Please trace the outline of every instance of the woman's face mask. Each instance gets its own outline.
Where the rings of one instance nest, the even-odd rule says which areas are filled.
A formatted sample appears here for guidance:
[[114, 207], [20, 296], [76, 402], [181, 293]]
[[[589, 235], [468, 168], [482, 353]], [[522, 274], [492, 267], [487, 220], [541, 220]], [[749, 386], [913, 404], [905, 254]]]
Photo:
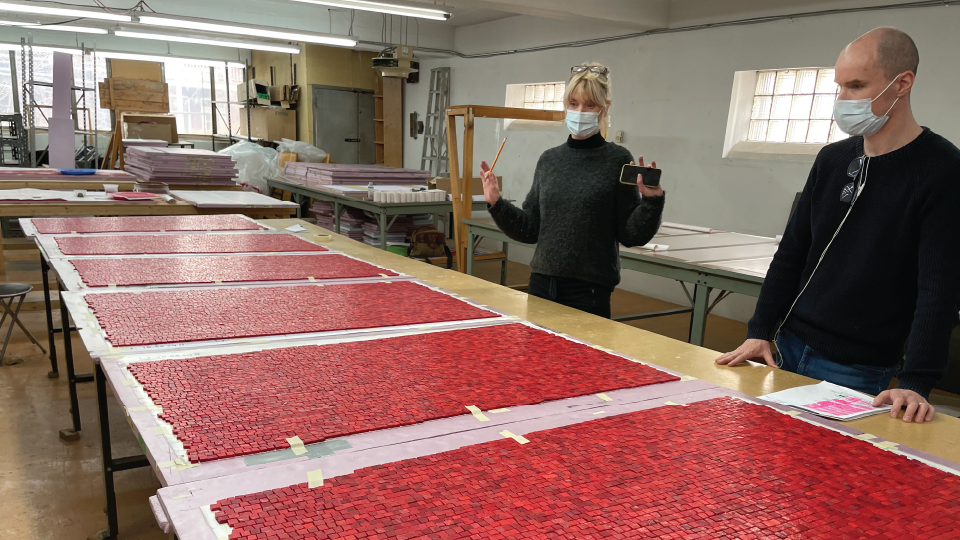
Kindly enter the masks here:
[[599, 120], [599, 112], [584, 112], [573, 110], [566, 110], [566, 125], [571, 134], [578, 137], [589, 137], [600, 131]]

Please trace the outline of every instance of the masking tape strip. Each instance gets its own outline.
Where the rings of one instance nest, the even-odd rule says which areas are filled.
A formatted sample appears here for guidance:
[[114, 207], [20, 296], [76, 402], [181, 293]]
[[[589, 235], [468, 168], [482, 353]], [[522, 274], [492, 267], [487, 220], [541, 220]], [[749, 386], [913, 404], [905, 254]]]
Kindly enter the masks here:
[[606, 401], [612, 401], [612, 398], [610, 398], [604, 393], [600, 393], [596, 394], [601, 400]]
[[187, 493], [186, 494], [178, 495], [171, 498], [175, 500], [193, 497], [193, 493]]
[[681, 406], [685, 407], [688, 406], [688, 405], [676, 403], [671, 401], [667, 401], [665, 404], [669, 406]]
[[490, 413], [496, 414], [505, 412], [509, 412], [511, 410], [508, 408], [499, 408], [501, 409], [496, 409], [488, 411]]
[[477, 407], [473, 405], [469, 405], [471, 406], [466, 406], [466, 409], [472, 413], [474, 417], [478, 419], [480, 422], [484, 422], [489, 421], [489, 418], [483, 414], [482, 410]]
[[127, 387], [131, 386], [135, 386], [138, 382], [134, 379], [124, 379], [122, 382], [122, 386]]
[[309, 278], [307, 278], [309, 282], [316, 282], [316, 279], [314, 277], [310, 276], [307, 277]]
[[311, 471], [307, 473], [308, 483], [308, 488], [313, 489], [318, 487], [323, 486], [323, 477], [321, 469], [316, 469], [318, 470]]
[[109, 285], [108, 283], [108, 288], [111, 289], [116, 289], [118, 285], [111, 283]]
[[889, 449], [898, 447], [899, 445], [898, 443], [891, 441], [883, 441], [885, 442], [873, 443], [876, 447], [883, 449]]
[[286, 440], [290, 446], [292, 451], [293, 451], [294, 455], [298, 456], [306, 453], [307, 451], [302, 440], [301, 440], [299, 436], [293, 436], [295, 437], [287, 438]]
[[165, 462], [158, 462], [156, 465], [157, 469], [170, 468], [174, 467], [176, 465], [175, 461], [169, 461]]
[[155, 412], [158, 414], [162, 414], [162, 407], [158, 406], [145, 405], [145, 406], [130, 407], [125, 410], [132, 412], [144, 412], [146, 411]]
[[506, 430], [499, 433], [506, 438], [510, 438], [514, 440], [521, 445], [526, 444], [530, 441], [522, 436], [514, 434]]
[[221, 285], [223, 284], [222, 280], [214, 280], [214, 284], [217, 285]]
[[599, 412], [595, 412], [592, 414], [597, 415], [603, 414], [606, 412], [604, 411], [597, 411]]
[[800, 411], [787, 411], [783, 413], [789, 416], [798, 416], [802, 414]]
[[868, 433], [863, 433], [859, 435], [853, 438], [860, 440], [867, 441], [878, 438], [876, 436]]
[[683, 376], [680, 378], [680, 382], [685, 382], [695, 380], [697, 380], [697, 378], [692, 376]]
[[153, 428], [153, 432], [158, 435], [171, 434], [172, 432], [169, 426], [158, 426]]
[[387, 278], [385, 277], [391, 277], [389, 276], [388, 275], [384, 273], [380, 273], [380, 276]]

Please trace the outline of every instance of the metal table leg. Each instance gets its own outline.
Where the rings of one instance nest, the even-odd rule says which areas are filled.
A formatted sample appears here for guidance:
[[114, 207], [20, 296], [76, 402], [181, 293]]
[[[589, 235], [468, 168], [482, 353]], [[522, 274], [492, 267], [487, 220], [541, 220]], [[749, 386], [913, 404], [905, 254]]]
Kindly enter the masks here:
[[382, 250], [387, 250], [387, 235], [388, 227], [386, 223], [386, 219], [387, 217], [385, 211], [381, 210], [381, 211], [378, 215], [378, 223], [379, 225], [381, 238], [380, 239], [380, 246]]
[[59, 432], [60, 438], [66, 441], [75, 441], [80, 439], [81, 424], [76, 386], [77, 382], [77, 377], [75, 373], [73, 360], [69, 313], [65, 302], [62, 297], [63, 287], [60, 285], [59, 290], [61, 294], [60, 304], [61, 322], [62, 333], [64, 338], [64, 350], [68, 379], [70, 402], [70, 409], [73, 425], [72, 429], [64, 429]]
[[99, 362], [96, 362], [94, 375], [96, 384], [97, 396], [98, 418], [99, 424], [103, 475], [106, 499], [105, 513], [107, 514], [108, 529], [100, 533], [100, 537], [104, 539], [116, 539], [118, 532], [117, 502], [113, 474], [120, 471], [149, 466], [149, 460], [143, 455], [113, 459], [112, 452], [105, 375]]
[[470, 227], [468, 226], [466, 257], [466, 275], [473, 275], [475, 252], [475, 243], [478, 236], [474, 234]]
[[504, 258], [501, 264], [501, 274], [500, 283], [503, 287], [507, 285], [507, 276], [508, 256], [508, 252], [509, 242], [504, 241], [502, 244], [503, 245], [502, 250], [504, 254]]
[[52, 306], [48, 274], [50, 269], [49, 264], [42, 253], [40, 259], [42, 278], [46, 318], [48, 333], [49, 357], [51, 364], [51, 371], [48, 372], [48, 378], [58, 378], [59, 375], [54, 333], [55, 335], [55, 330], [53, 325]]
[[344, 208], [339, 202], [333, 201], [334, 216], [335, 220], [334, 227], [334, 232], [341, 235], [341, 214]]
[[694, 303], [690, 331], [690, 338], [689, 342], [694, 345], [702, 346], [704, 340], [706, 321], [709, 305], [709, 297], [712, 289], [704, 285], [696, 284], [694, 292]]

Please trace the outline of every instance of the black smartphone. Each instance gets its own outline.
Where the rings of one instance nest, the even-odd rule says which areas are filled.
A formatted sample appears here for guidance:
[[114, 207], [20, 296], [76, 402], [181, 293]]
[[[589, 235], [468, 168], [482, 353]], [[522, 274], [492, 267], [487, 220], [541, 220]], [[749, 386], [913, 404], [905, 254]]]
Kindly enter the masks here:
[[651, 188], [657, 188], [660, 184], [661, 174], [662, 170], [648, 167], [642, 167], [628, 164], [623, 166], [620, 179], [621, 184], [636, 185], [638, 175], [642, 175], [644, 185]]

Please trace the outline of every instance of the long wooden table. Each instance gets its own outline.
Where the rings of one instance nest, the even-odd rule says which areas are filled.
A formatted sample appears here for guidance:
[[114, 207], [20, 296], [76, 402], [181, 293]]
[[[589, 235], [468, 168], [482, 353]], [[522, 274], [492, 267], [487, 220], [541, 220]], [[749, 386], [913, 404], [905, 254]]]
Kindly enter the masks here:
[[[326, 247], [405, 274], [505, 313], [517, 316], [533, 323], [650, 363], [752, 396], [756, 396], [815, 382], [805, 377], [754, 363], [734, 367], [718, 366], [713, 362], [718, 353], [566, 307], [466, 275], [393, 254], [335, 234], [332, 241], [323, 243]], [[843, 424], [849, 427], [955, 462], [960, 462], [960, 419], [937, 414], [932, 423], [924, 424], [907, 424], [886, 415], [879, 415]], [[111, 533], [116, 534], [116, 502], [113, 490], [113, 474], [117, 471], [148, 465], [146, 456], [113, 457], [110, 445], [109, 422], [107, 415], [107, 387], [102, 367], [97, 363], [97, 392], [105, 484], [107, 488], [108, 508], [112, 508]], [[262, 220], [267, 225], [280, 230], [296, 223], [307, 229], [299, 235], [311, 241], [316, 234], [329, 234], [326, 230], [298, 219]], [[269, 475], [271, 471], [263, 470], [260, 474]]]
[[[623, 321], [682, 313], [692, 312], [689, 343], [702, 346], [705, 331], [707, 316], [714, 306], [733, 292], [758, 297], [767, 270], [778, 245], [775, 239], [720, 231], [705, 233], [664, 227], [651, 242], [670, 246], [665, 252], [638, 248], [620, 248], [621, 268], [676, 280], [682, 284], [693, 307], [621, 317], [616, 320]], [[467, 229], [468, 246], [473, 246], [483, 237], [503, 242], [505, 253], [509, 242], [534, 248], [536, 244], [523, 244], [509, 239], [490, 218], [462, 219]], [[474, 263], [472, 250], [467, 249], [466, 272], [472, 275]], [[722, 291], [711, 303], [710, 296], [714, 290]], [[693, 285], [693, 294], [688, 293], [685, 284]]]

